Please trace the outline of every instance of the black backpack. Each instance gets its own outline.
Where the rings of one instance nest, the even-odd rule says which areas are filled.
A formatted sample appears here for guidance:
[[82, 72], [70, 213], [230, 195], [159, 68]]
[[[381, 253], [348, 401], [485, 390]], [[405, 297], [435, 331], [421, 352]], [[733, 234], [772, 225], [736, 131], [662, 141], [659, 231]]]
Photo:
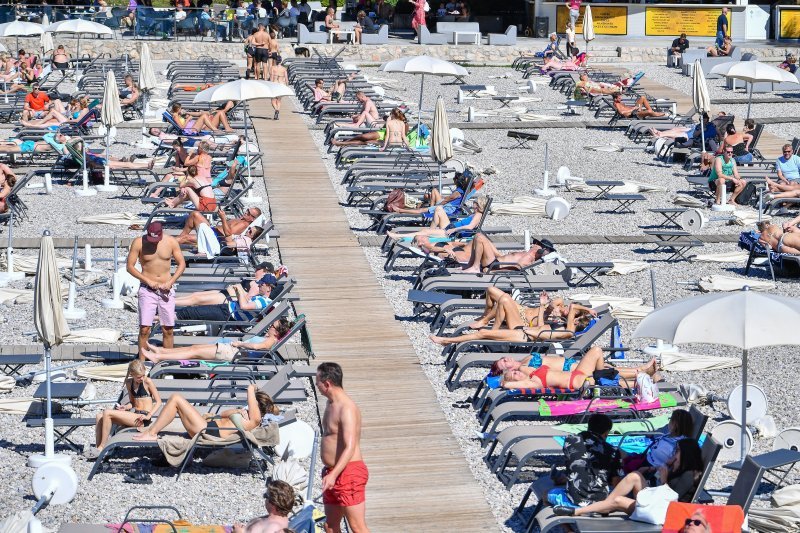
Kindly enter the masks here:
[[752, 182], [748, 182], [742, 191], [737, 198], [736, 202], [742, 205], [746, 205], [755, 206], [758, 200], [757, 190], [755, 186]]

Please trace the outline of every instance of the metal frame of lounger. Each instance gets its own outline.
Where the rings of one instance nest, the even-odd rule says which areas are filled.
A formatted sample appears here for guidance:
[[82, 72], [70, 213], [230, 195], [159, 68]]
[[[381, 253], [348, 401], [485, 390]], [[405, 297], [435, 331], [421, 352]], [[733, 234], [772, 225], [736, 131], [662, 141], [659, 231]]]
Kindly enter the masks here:
[[[274, 322], [287, 314], [291, 307], [285, 297], [289, 290], [279, 293], [269, 307], [259, 311], [252, 321], [238, 321], [231, 319], [224, 321], [192, 320], [179, 321], [183, 326], [200, 325], [206, 325], [206, 337], [200, 337], [193, 335], [183, 335], [179, 332], [181, 325], [176, 325], [174, 339], [177, 346], [204, 343], [203, 340], [209, 343], [214, 339], [236, 335], [235, 331], [244, 329], [248, 330], [244, 334], [259, 335], [259, 333], [265, 333]], [[158, 340], [159, 336], [151, 336], [151, 339]]]
[[8, 376], [21, 375], [20, 370], [27, 365], [33, 365], [41, 363], [42, 359], [42, 354], [5, 354], [0, 356], [0, 372]]
[[163, 361], [154, 365], [149, 372], [149, 376], [153, 379], [163, 376], [194, 375], [212, 374], [226, 376], [244, 376], [259, 379], [269, 378], [273, 376], [285, 366], [291, 367], [291, 374], [296, 377], [314, 377], [316, 373], [316, 365], [287, 364], [283, 365], [270, 362], [252, 362], [241, 360], [224, 364], [216, 364], [212, 367], [204, 367], [201, 362], [193, 366], [184, 366], [182, 362], [172, 361]]

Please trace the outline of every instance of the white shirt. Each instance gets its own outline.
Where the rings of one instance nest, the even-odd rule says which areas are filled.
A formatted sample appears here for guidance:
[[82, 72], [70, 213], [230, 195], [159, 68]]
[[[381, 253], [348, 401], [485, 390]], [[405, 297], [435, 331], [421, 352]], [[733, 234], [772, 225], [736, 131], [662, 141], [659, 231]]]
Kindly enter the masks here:
[[175, 21], [178, 22], [182, 21], [186, 19], [187, 15], [186, 11], [176, 11], [175, 14]]

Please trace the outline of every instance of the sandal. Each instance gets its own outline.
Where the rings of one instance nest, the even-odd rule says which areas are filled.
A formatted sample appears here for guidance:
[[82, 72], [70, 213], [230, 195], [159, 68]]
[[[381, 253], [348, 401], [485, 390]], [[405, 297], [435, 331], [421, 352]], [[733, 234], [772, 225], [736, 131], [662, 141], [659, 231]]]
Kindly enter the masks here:
[[123, 481], [127, 483], [148, 485], [153, 483], [151, 476], [140, 471], [129, 474], [125, 474]]

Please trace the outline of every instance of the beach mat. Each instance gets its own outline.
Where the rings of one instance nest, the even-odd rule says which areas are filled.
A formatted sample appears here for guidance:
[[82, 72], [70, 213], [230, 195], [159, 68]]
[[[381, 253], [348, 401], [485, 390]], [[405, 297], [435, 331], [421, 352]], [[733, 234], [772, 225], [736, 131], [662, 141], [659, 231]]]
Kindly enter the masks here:
[[635, 403], [622, 399], [596, 399], [556, 401], [539, 400], [539, 416], [547, 417], [577, 415], [586, 412], [606, 412], [621, 409], [633, 409], [637, 411], [641, 411], [672, 407], [677, 405], [676, 399], [670, 393], [660, 393], [657, 401], [643, 403]]

